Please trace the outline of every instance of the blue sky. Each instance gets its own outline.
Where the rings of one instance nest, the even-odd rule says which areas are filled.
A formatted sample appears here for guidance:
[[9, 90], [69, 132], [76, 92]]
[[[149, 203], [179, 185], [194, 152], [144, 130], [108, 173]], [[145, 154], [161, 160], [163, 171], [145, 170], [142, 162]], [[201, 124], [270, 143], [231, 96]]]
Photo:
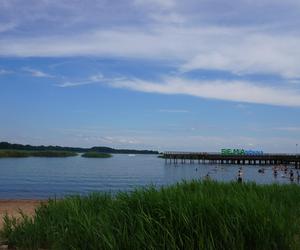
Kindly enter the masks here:
[[169, 150], [218, 151], [223, 147], [253, 149], [269, 152], [296, 152], [296, 144], [300, 143], [300, 23], [300, 2], [295, 0], [280, 1], [276, 0], [233, 0], [229, 1], [213, 0], [131, 0], [115, 1], [93, 0], [86, 1], [54, 0], [0, 0], [0, 140], [5, 141], [38, 145], [45, 144], [88, 147], [98, 145], [126, 148]]

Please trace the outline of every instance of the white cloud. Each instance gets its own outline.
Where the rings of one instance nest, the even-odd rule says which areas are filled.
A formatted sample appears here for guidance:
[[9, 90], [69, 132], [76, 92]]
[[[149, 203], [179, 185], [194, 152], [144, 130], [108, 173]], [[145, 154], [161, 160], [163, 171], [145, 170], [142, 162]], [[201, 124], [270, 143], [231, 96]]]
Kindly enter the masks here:
[[300, 54], [297, 47], [300, 41], [300, 37], [296, 36], [287, 36], [283, 37], [275, 35], [262, 34], [250, 31], [249, 34], [236, 33], [236, 41], [234, 38], [235, 35], [228, 35], [220, 36], [222, 42], [212, 39], [210, 47], [197, 54], [181, 67], [183, 71], [187, 71], [195, 69], [209, 69], [224, 70], [239, 74], [264, 73], [279, 75], [287, 78], [300, 77], [300, 67], [298, 63]]
[[64, 88], [69, 87], [74, 87], [78, 86], [91, 84], [95, 82], [88, 80], [86, 81], [74, 81], [76, 82], [72, 81], [73, 82], [67, 81], [56, 85], [56, 86]]
[[116, 88], [125, 88], [137, 91], [150, 93], [171, 94], [181, 94], [194, 96], [204, 98], [215, 99], [238, 102], [274, 105], [283, 106], [300, 107], [300, 92], [299, 90], [274, 87], [263, 85], [254, 84], [250, 82], [242, 81], [234, 81], [218, 80], [214, 81], [194, 80], [173, 77], [173, 78], [168, 77], [157, 83], [139, 79], [117, 80], [112, 80], [105, 83]]
[[53, 76], [42, 71], [35, 69], [26, 67], [21, 69], [24, 71], [30, 73], [31, 76], [36, 77], [45, 77], [49, 78], [53, 77]]
[[[99, 76], [95, 75], [90, 77], [84, 81], [62, 83], [56, 86], [63, 87], [72, 87], [89, 84], [102, 84], [116, 88], [124, 88], [136, 91], [151, 93], [174, 95], [179, 95], [181, 94], [204, 98], [238, 102], [237, 108], [243, 108], [247, 107], [243, 103], [251, 103], [295, 107], [300, 107], [300, 90], [292, 87], [283, 87], [269, 86], [262, 83], [255, 83], [247, 81], [227, 80], [193, 80], [180, 77], [163, 77], [160, 81], [154, 82], [136, 78], [106, 78], [101, 75]], [[189, 111], [183, 110], [161, 109], [160, 112], [187, 112]]]
[[103, 81], [105, 79], [103, 75], [100, 73], [97, 74], [90, 77], [90, 81], [95, 82], [99, 81]]
[[79, 81], [67, 81], [56, 85], [56, 86], [65, 88], [66, 87], [74, 87], [83, 85], [87, 85], [101, 82], [106, 80], [102, 74], [100, 73], [95, 75], [90, 76], [87, 80]]
[[95, 56], [122, 57], [164, 61], [177, 65], [184, 72], [196, 69], [203, 69], [224, 70], [239, 74], [249, 74], [258, 73], [279, 75], [288, 78], [300, 78], [299, 60], [300, 56], [300, 36], [287, 34], [284, 36], [260, 31], [255, 29], [216, 27], [207, 26], [194, 28], [190, 27], [166, 26], [145, 31], [131, 28], [125, 29], [102, 30], [70, 36], [61, 36], [13, 39], [0, 39], [0, 55], [5, 56], [38, 57], [42, 56], [49, 57], [74, 56]]

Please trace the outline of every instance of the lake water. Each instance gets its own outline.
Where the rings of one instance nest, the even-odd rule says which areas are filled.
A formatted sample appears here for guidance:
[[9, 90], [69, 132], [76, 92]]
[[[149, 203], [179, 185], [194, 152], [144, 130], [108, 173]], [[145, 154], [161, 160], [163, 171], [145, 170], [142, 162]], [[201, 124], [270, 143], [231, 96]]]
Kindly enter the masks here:
[[[95, 191], [103, 191], [115, 193], [119, 191], [127, 191], [132, 190], [137, 187], [146, 186], [152, 184], [159, 186], [172, 184], [182, 180], [201, 179], [209, 172], [212, 179], [223, 181], [228, 181], [235, 180], [239, 167], [235, 165], [216, 165], [182, 164], [165, 164], [164, 159], [157, 158], [157, 155], [140, 155], [132, 156], [117, 154], [111, 158], [105, 159], [95, 159], [83, 158], [79, 156], [66, 158], [38, 158], [34, 157], [24, 158], [10, 158], [0, 159], [0, 199], [16, 199], [60, 197], [71, 194], [85, 194]], [[265, 174], [258, 173], [259, 166], [243, 166], [243, 176], [245, 181], [255, 181], [258, 183], [290, 183], [289, 178], [281, 178], [283, 172], [279, 171], [277, 178], [273, 177], [272, 167], [265, 167]]]

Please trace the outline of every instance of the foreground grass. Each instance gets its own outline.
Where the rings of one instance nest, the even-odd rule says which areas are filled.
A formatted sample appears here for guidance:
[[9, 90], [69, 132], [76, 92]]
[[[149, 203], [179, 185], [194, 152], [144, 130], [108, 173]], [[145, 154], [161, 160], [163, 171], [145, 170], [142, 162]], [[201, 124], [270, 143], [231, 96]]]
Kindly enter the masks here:
[[35, 157], [66, 157], [75, 156], [78, 154], [74, 152], [62, 151], [33, 151], [15, 150], [0, 150], [0, 158], [8, 158]]
[[88, 152], [83, 154], [82, 153], [82, 157], [89, 158], [108, 158], [112, 157], [112, 155], [107, 153], [93, 152]]
[[167, 249], [290, 249], [300, 249], [299, 235], [300, 195], [300, 188], [295, 185], [276, 185], [260, 186], [255, 184], [219, 183], [207, 181], [199, 182], [184, 183], [158, 190], [154, 188], [141, 189], [131, 193], [119, 193], [116, 197], [106, 194], [92, 194], [87, 197], [69, 197], [63, 200], [51, 200], [37, 209], [33, 219], [24, 216], [22, 221], [18, 222], [14, 219], [6, 217], [2, 234], [11, 246], [23, 249]]

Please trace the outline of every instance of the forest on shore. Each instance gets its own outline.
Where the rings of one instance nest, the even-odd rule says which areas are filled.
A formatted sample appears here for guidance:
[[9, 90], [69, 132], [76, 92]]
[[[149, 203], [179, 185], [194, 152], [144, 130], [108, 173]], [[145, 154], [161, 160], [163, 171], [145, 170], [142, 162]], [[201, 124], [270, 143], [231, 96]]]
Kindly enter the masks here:
[[0, 150], [14, 150], [35, 151], [59, 151], [76, 152], [80, 153], [93, 152], [98, 152], [112, 154], [156, 154], [160, 153], [158, 151], [150, 150], [145, 150], [125, 149], [115, 149], [113, 148], [100, 146], [88, 148], [74, 147], [51, 146], [43, 146], [45, 145], [38, 146], [26, 145], [18, 144], [14, 144], [7, 142], [0, 142]]

